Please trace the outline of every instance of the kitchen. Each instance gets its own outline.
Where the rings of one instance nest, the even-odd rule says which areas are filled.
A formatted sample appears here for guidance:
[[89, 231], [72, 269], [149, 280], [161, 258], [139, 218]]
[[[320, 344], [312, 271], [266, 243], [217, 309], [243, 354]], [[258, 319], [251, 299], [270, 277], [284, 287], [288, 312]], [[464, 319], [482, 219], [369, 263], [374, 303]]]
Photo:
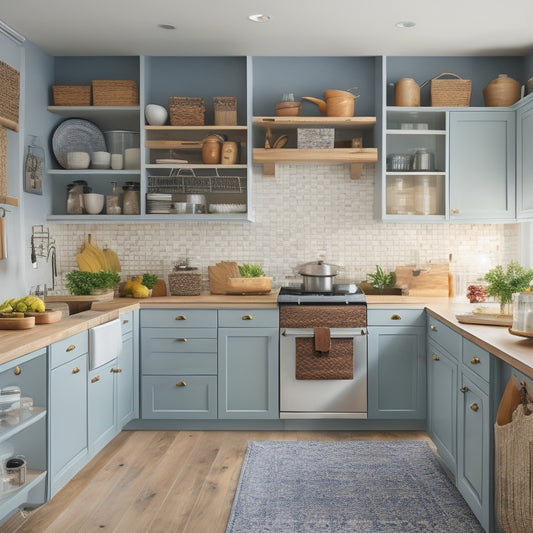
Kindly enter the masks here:
[[[261, 179], [261, 169], [254, 170], [253, 205], [255, 222], [249, 223], [188, 223], [153, 222], [138, 224], [65, 224], [46, 220], [51, 205], [50, 184], [44, 184], [43, 197], [22, 193], [17, 170], [9, 173], [9, 190], [21, 198], [21, 208], [7, 207], [9, 259], [1, 264], [4, 283], [0, 289], [3, 299], [13, 296], [14, 287], [23, 295], [31, 286], [51, 284], [50, 266], [45, 257], [37, 256], [38, 269], [32, 269], [30, 259], [30, 238], [32, 225], [46, 224], [55, 241], [58, 260], [57, 292], [64, 291], [64, 274], [77, 267], [75, 258], [84, 239], [90, 233], [97, 244], [115, 249], [121, 259], [124, 278], [138, 274], [139, 268], [165, 276], [178, 261], [187, 257], [193, 265], [200, 268], [206, 284], [208, 266], [222, 260], [260, 263], [278, 286], [297, 280], [292, 267], [324, 254], [328, 262], [344, 266], [343, 277], [360, 281], [379, 264], [388, 270], [400, 265], [431, 262], [437, 263], [448, 262], [451, 253], [453, 271], [473, 279], [495, 264], [504, 264], [516, 257], [528, 264], [528, 257], [523, 255], [523, 223], [496, 224], [488, 223], [448, 224], [386, 224], [376, 221], [374, 214], [376, 172], [372, 165], [364, 165], [361, 180], [351, 180], [346, 167], [321, 163], [313, 166], [289, 164], [277, 166], [275, 179]], [[58, 117], [43, 117], [42, 111], [49, 103], [48, 90], [54, 83], [52, 57], [30, 43], [26, 43], [27, 81], [23, 108], [27, 133], [36, 134], [45, 142]], [[13, 56], [17, 63], [20, 50], [9, 39], [6, 43], [6, 60]], [[15, 154], [9, 161], [12, 169], [20, 166], [22, 159]], [[12, 151], [14, 135], [9, 131], [8, 148]], [[38, 125], [26, 121], [31, 117], [41, 117]], [[25, 144], [17, 140], [19, 152]]]

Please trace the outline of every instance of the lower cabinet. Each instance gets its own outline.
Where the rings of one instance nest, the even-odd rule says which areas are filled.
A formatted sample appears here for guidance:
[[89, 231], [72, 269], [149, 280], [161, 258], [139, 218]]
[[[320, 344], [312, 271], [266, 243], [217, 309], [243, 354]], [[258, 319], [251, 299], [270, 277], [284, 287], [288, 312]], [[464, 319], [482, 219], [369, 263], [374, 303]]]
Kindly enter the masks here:
[[122, 332], [122, 349], [118, 357], [116, 377], [117, 387], [117, 424], [120, 429], [133, 419], [138, 418], [139, 408], [139, 396], [138, 392], [139, 388], [139, 365], [138, 324], [138, 311], [133, 311], [120, 316]]
[[423, 309], [417, 310], [372, 310], [368, 310], [368, 419], [424, 419], [426, 415], [426, 368], [425, 345], [425, 313]]

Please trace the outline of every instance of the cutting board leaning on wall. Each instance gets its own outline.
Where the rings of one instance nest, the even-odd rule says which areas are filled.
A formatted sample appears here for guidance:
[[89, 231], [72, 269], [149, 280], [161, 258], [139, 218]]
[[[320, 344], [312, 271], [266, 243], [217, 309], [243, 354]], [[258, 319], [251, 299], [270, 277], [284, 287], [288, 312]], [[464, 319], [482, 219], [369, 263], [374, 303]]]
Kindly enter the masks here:
[[396, 267], [395, 271], [396, 277], [396, 286], [408, 289], [409, 296], [449, 297], [449, 264], [429, 264], [420, 268], [420, 270], [415, 270], [415, 266], [408, 266]]

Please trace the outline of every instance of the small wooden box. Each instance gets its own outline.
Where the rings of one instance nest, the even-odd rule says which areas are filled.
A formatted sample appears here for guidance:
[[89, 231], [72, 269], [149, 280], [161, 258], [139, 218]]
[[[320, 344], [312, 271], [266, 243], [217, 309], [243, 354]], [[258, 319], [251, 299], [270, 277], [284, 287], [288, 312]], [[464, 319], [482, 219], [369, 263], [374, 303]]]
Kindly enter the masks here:
[[334, 148], [334, 128], [297, 128], [297, 148], [302, 149], [327, 149]]

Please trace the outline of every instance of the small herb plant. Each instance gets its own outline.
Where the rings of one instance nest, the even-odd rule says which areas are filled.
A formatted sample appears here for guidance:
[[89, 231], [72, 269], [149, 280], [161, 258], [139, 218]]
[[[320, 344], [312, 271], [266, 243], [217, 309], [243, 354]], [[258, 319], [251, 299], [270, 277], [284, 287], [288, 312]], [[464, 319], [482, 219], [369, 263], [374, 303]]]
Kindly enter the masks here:
[[83, 295], [89, 295], [95, 290], [103, 290], [113, 288], [120, 280], [120, 275], [114, 271], [108, 270], [100, 270], [99, 272], [73, 271], [66, 274], [66, 286], [70, 293], [71, 294], [76, 296]]
[[367, 273], [368, 278], [371, 282], [371, 286], [376, 289], [383, 289], [387, 287], [393, 287], [396, 282], [396, 276], [395, 272], [391, 272], [387, 274], [384, 271], [379, 265], [376, 265], [376, 269], [375, 273]]
[[511, 261], [505, 270], [500, 264], [492, 269], [486, 274], [484, 279], [488, 282], [485, 292], [488, 296], [498, 297], [500, 299], [501, 311], [503, 312], [504, 306], [511, 303], [513, 293], [522, 292], [529, 288], [530, 284], [533, 280], [533, 270], [522, 267], [518, 261]]
[[252, 264], [243, 264], [238, 267], [241, 277], [252, 278], [260, 277], [264, 277], [265, 273], [263, 269], [260, 265]]
[[155, 285], [157, 281], [157, 275], [152, 274], [148, 273], [144, 273], [142, 276], [142, 285], [146, 286], [148, 289], [152, 289]]

